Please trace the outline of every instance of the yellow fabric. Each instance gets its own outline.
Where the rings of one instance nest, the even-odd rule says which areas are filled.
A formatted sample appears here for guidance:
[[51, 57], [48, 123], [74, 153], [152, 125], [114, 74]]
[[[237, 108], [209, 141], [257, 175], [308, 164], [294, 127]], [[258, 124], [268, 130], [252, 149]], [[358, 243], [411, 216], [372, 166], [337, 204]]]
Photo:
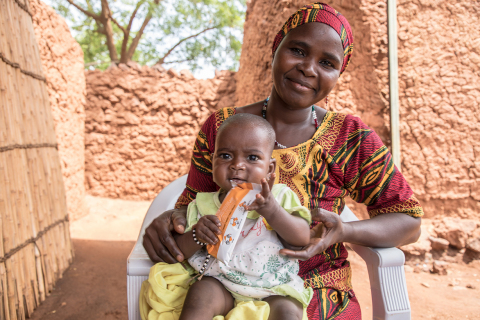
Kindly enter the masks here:
[[[190, 283], [191, 275], [180, 263], [174, 264], [158, 263], [150, 269], [149, 279], [143, 282], [140, 293], [139, 300], [140, 315], [142, 320], [178, 320], [179, 318]], [[236, 301], [236, 305], [225, 317], [221, 316], [214, 317], [213, 320], [267, 320], [269, 315], [270, 309], [268, 303], [261, 301]], [[308, 320], [305, 307], [303, 313], [303, 320]]]
[[261, 301], [241, 301], [236, 303], [236, 305], [225, 317], [221, 316], [217, 316], [212, 319], [214, 320], [267, 320], [269, 315], [270, 308], [267, 302]]
[[174, 264], [158, 263], [151, 268], [148, 280], [144, 281], [141, 288], [139, 300], [139, 307], [142, 320], [176, 320], [179, 318], [188, 289], [191, 276], [188, 271], [184, 269], [180, 263]]

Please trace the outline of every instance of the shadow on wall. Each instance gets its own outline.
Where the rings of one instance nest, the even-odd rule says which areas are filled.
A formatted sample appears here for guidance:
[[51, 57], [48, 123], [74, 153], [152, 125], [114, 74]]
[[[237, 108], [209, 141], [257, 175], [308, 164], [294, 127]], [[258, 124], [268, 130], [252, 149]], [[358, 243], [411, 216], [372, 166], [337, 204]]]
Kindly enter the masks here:
[[179, 73], [172, 69], [141, 67], [134, 62], [104, 71], [86, 71], [87, 87], [87, 98], [85, 131], [86, 187], [89, 195], [136, 200], [151, 200], [169, 183], [188, 172], [192, 148], [196, 136], [202, 124], [212, 112], [222, 107], [233, 106], [235, 99], [235, 75], [231, 71], [218, 71], [214, 79], [204, 80], [195, 79], [190, 72], [184, 70]]

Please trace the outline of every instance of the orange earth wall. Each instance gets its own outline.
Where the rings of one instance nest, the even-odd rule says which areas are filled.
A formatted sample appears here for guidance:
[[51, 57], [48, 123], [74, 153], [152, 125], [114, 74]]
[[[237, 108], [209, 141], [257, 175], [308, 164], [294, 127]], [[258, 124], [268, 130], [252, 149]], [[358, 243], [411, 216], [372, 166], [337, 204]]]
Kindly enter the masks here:
[[[397, 4], [398, 26], [399, 69], [402, 171], [425, 208], [426, 217], [455, 216], [474, 219], [480, 219], [480, 86], [480, 6], [480, 2], [468, 0], [398, 0]], [[378, 133], [386, 145], [390, 145], [389, 120], [388, 50], [386, 1], [362, 0], [336, 0], [327, 2], [347, 17], [353, 29], [354, 37], [354, 47], [353, 60], [330, 96], [328, 109], [357, 115]], [[291, 13], [306, 3], [304, 0], [250, 0], [248, 5], [240, 67], [237, 76], [237, 106], [264, 99], [271, 91], [271, 47], [274, 36]], [[357, 205], [353, 210], [360, 212], [365, 209]]]
[[67, 206], [70, 219], [75, 220], [86, 213], [85, 192], [84, 122], [85, 118], [84, 106], [85, 102], [85, 85], [83, 53], [79, 45], [72, 36], [64, 19], [57, 14], [53, 9], [39, 0], [29, 0], [33, 23], [38, 44], [47, 85], [54, 121], [63, 178], [66, 190]]
[[216, 78], [209, 80], [197, 80], [187, 71], [178, 73], [172, 69], [140, 67], [134, 62], [127, 65], [122, 64], [106, 71], [86, 71], [87, 87], [87, 97], [85, 135], [86, 187], [89, 194], [104, 197], [143, 200], [151, 200], [170, 182], [188, 172], [192, 147], [195, 137], [206, 118], [216, 109], [234, 105], [235, 97], [235, 82], [234, 73], [229, 71], [217, 72]]
[[[243, 105], [264, 99], [271, 89], [271, 46], [274, 36], [288, 16], [304, 3], [296, 0], [251, 0], [248, 5], [240, 67], [238, 74], [225, 73], [213, 80], [197, 80], [186, 74], [182, 76], [172, 71], [168, 73], [133, 64], [103, 72], [97, 71], [87, 72], [86, 169], [86, 184], [88, 192], [94, 195], [132, 199], [151, 199], [169, 182], [188, 171], [192, 143], [201, 124], [211, 111], [224, 106]], [[427, 217], [455, 216], [474, 219], [480, 219], [480, 141], [479, 114], [480, 92], [479, 84], [480, 38], [473, 36], [480, 34], [480, 3], [476, 1], [398, 0], [398, 23], [401, 138], [402, 150], [402, 171], [424, 206]], [[328, 109], [357, 115], [378, 133], [386, 145], [390, 145], [389, 117], [388, 51], [386, 1], [362, 0], [335, 0], [330, 3], [347, 17], [352, 26], [355, 39], [353, 60], [330, 96]], [[365, 214], [363, 207], [350, 203], [356, 212]]]

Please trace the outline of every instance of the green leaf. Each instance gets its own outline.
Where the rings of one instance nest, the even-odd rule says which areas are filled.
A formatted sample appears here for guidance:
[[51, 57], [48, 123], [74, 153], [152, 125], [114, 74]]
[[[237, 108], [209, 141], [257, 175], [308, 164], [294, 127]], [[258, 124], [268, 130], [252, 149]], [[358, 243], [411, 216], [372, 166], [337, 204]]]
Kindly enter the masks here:
[[[143, 65], [153, 65], [162, 58], [182, 39], [189, 38], [177, 46], [165, 59], [165, 67], [169, 67], [179, 61], [184, 61], [192, 71], [198, 68], [210, 65], [220, 69], [237, 70], [243, 36], [243, 25], [246, 8], [245, 0], [156, 0], [123, 0], [108, 1], [113, 16], [123, 28], [126, 28], [137, 5], [141, 4], [133, 21], [131, 31], [126, 40], [129, 47], [137, 34], [143, 22], [148, 15], [152, 16], [131, 59]], [[111, 63], [105, 35], [102, 31], [105, 27], [102, 23], [89, 17], [70, 4], [65, 0], [50, 0], [51, 4], [58, 13], [65, 18], [84, 53], [84, 59], [86, 67], [92, 66], [99, 69], [106, 69]], [[84, 9], [97, 15], [101, 13], [102, 9], [100, 0], [76, 0], [75, 3]], [[122, 43], [126, 38], [120, 27], [111, 22], [114, 34], [113, 38], [118, 56], [120, 59]], [[214, 28], [200, 34], [196, 37], [189, 37], [209, 28]]]

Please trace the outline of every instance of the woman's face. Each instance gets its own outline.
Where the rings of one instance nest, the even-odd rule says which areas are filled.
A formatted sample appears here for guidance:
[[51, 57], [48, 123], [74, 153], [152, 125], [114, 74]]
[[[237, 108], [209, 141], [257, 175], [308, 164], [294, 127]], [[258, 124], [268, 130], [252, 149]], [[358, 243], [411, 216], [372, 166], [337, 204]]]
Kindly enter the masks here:
[[272, 66], [273, 80], [276, 93], [289, 106], [296, 109], [306, 108], [325, 98], [335, 85], [339, 76], [343, 61], [343, 48], [340, 37], [334, 29], [323, 23], [312, 22], [300, 26], [290, 31], [282, 41], [275, 54]]

